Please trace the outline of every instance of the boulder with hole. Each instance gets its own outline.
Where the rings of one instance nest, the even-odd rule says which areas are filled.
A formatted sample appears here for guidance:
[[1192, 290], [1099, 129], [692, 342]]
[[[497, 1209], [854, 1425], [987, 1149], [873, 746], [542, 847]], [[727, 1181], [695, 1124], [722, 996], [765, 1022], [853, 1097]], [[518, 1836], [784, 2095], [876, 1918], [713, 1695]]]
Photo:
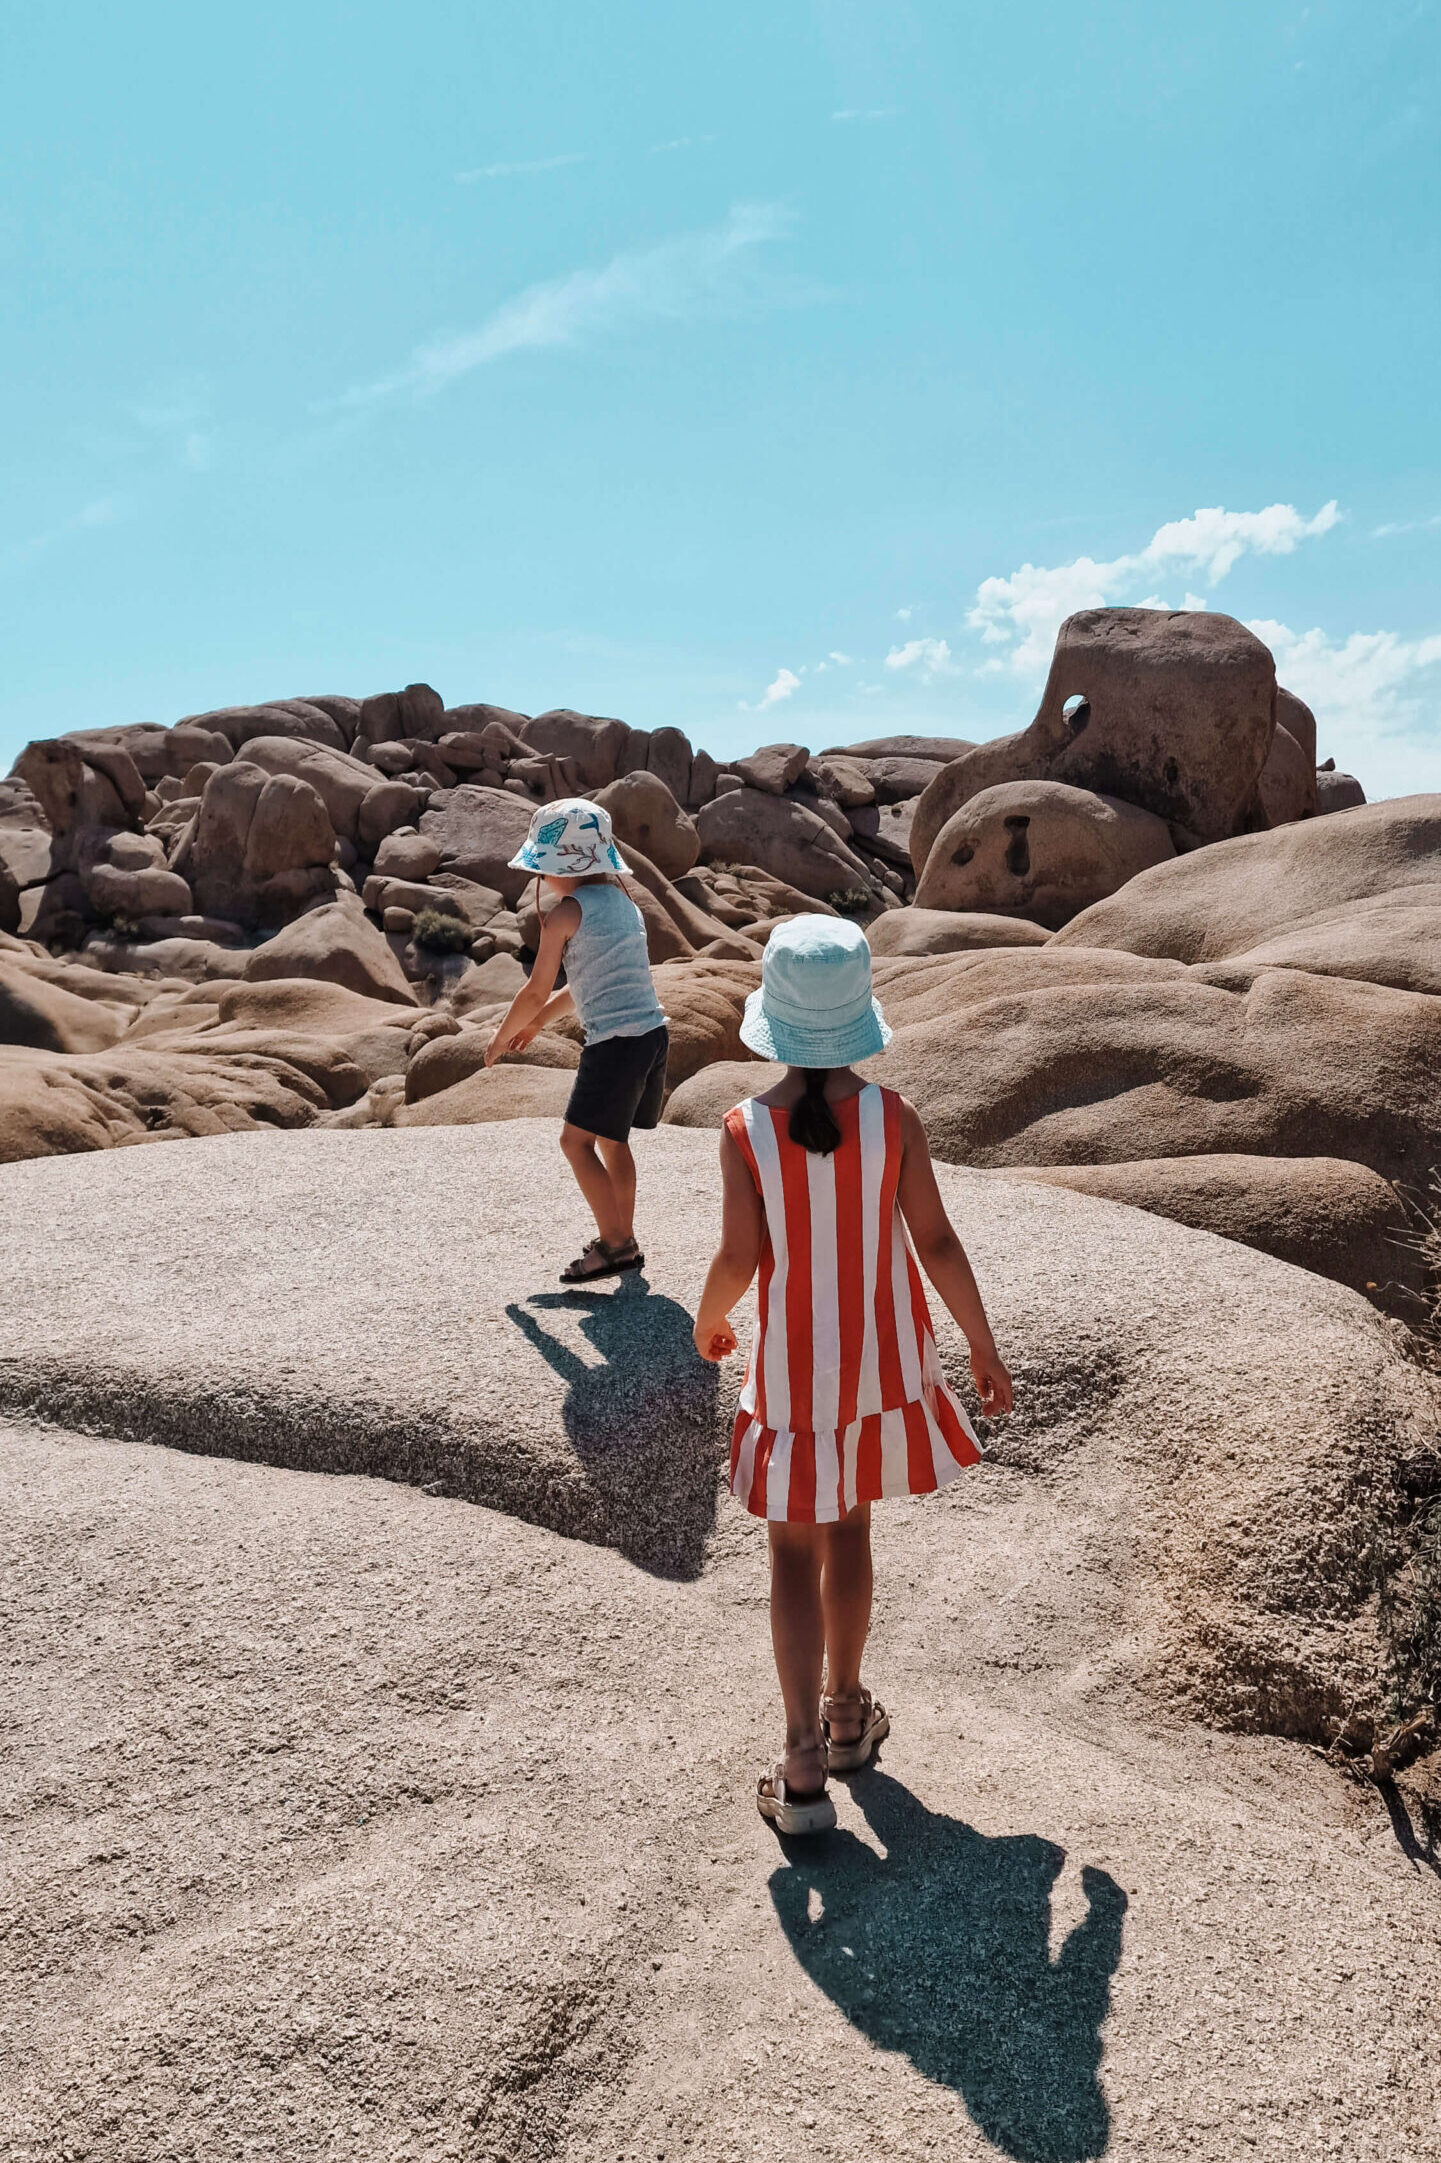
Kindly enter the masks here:
[[1218, 613], [1115, 608], [1083, 611], [1062, 623], [1037, 716], [1023, 733], [977, 747], [941, 771], [924, 793], [913, 828], [913, 859], [918, 876], [941, 829], [964, 803], [985, 788], [1022, 779], [1050, 779], [1121, 799], [1173, 825], [1191, 844], [1220, 840], [1261, 822], [1257, 787], [1272, 741], [1276, 686], [1273, 656], [1243, 624]]
[[1169, 829], [1163, 820], [1118, 799], [1053, 781], [1016, 781], [983, 790], [963, 804], [940, 831], [917, 884], [916, 905], [925, 910], [949, 909], [1020, 917], [1053, 930], [1142, 871], [1175, 856]]

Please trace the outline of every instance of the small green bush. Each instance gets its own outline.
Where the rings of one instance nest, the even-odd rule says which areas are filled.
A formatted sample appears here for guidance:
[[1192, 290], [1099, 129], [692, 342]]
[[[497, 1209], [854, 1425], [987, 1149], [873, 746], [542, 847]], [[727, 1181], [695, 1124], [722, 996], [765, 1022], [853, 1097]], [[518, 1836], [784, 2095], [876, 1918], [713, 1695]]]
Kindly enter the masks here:
[[873, 905], [874, 897], [868, 889], [861, 887], [836, 890], [825, 897], [829, 905], [843, 915], [862, 914]]
[[412, 938], [415, 945], [425, 951], [444, 954], [467, 951], [476, 935], [467, 921], [434, 908], [424, 908], [416, 915], [412, 929]]

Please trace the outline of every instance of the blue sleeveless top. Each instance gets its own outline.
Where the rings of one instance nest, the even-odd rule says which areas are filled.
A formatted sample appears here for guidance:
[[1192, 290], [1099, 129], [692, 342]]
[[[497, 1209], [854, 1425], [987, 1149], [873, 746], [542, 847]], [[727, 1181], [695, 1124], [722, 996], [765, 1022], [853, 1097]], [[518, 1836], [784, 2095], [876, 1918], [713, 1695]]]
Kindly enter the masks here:
[[620, 886], [611, 883], [579, 886], [573, 896], [581, 909], [581, 924], [564, 948], [566, 980], [589, 1045], [611, 1038], [641, 1036], [663, 1025], [666, 1018], [656, 998], [650, 970], [644, 922], [636, 906]]

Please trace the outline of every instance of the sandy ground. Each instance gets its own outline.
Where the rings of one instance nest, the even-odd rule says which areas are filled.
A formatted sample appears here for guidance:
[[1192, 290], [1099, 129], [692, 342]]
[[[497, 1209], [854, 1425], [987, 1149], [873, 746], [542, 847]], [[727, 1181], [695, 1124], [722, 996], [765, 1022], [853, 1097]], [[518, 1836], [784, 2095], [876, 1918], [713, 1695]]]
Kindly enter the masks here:
[[[271, 1468], [21, 1425], [0, 1428], [0, 2150], [8, 2160], [1441, 2157], [1441, 1858], [1396, 1801], [1346, 1783], [1300, 1745], [1216, 1735], [1165, 1720], [1100, 1676], [1088, 1630], [1055, 1621], [1105, 1613], [1107, 1563], [1070, 1547], [1051, 1548], [1028, 1484], [1000, 1465], [972, 1473], [945, 1497], [878, 1515], [879, 1600], [871, 1677], [896, 1731], [879, 1767], [838, 1788], [841, 1827], [819, 1843], [782, 1843], [759, 1820], [750, 1799], [776, 1730], [760, 1531], [723, 1503], [707, 1569], [682, 1583], [475, 1505], [372, 1479]], [[1075, 1641], [1070, 1664], [1036, 1659], [1038, 1600], [1050, 1603], [1048, 1641]]]

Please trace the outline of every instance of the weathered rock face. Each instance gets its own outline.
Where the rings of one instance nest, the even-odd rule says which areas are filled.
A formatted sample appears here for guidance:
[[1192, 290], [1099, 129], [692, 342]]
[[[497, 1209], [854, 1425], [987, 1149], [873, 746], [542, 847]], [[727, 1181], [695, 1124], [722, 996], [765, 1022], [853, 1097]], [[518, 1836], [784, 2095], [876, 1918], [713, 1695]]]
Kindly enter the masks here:
[[524, 742], [537, 752], [572, 762], [580, 792], [590, 795], [614, 782], [629, 731], [622, 720], [585, 715], [569, 709], [556, 709], [540, 714], [525, 722], [519, 732]]
[[972, 797], [946, 822], [930, 851], [917, 888], [916, 902], [921, 909], [950, 909], [1018, 916], [1054, 929], [1143, 870], [1175, 856], [1166, 822], [1121, 800], [1049, 781], [1018, 781], [989, 788]]
[[668, 879], [675, 880], [691, 870], [700, 854], [700, 841], [695, 824], [682, 809], [669, 788], [656, 775], [636, 770], [600, 790], [595, 799], [609, 812], [617, 842], [624, 850], [627, 844], [644, 854]]
[[260, 983], [283, 978], [313, 978], [336, 984], [368, 998], [414, 1005], [414, 994], [385, 938], [376, 930], [353, 895], [341, 895], [336, 901], [314, 908], [293, 921], [251, 955], [244, 971], [248, 982]]
[[1012, 916], [922, 907], [918, 905], [882, 914], [868, 927], [867, 938], [875, 956], [921, 957], [993, 948], [1045, 945], [1051, 934], [1041, 925]]
[[434, 795], [419, 822], [420, 835], [440, 847], [440, 867], [497, 889], [510, 905], [521, 899], [533, 875], [510, 868], [510, 858], [516, 854], [527, 837], [533, 805], [512, 792], [464, 784]]
[[839, 755], [871, 762], [902, 761], [920, 761], [935, 765], [948, 764], [976, 747], [971, 741], [950, 737], [899, 735], [866, 740], [845, 746], [832, 746], [823, 756]]
[[1155, 1159], [1119, 1164], [1016, 1168], [1001, 1176], [1034, 1180], [1122, 1203], [1225, 1237], [1351, 1287], [1382, 1309], [1414, 1321], [1422, 1312], [1427, 1273], [1410, 1237], [1410, 1221], [1393, 1187], [1373, 1171], [1349, 1160], [1325, 1157], [1278, 1158], [1236, 1154]]
[[1314, 713], [1298, 696], [1283, 687], [1277, 687], [1275, 715], [1277, 728], [1284, 728], [1300, 747], [1310, 767], [1314, 770], [1317, 765], [1317, 727]]
[[837, 893], [874, 891], [874, 882], [866, 866], [821, 817], [793, 799], [747, 786], [719, 795], [699, 811], [696, 822], [704, 858], [712, 864], [751, 863], [809, 896], [827, 900]]
[[1365, 804], [1367, 800], [1361, 782], [1352, 775], [1337, 771], [1332, 767], [1322, 767], [1316, 773], [1318, 814], [1331, 814], [1350, 810]]
[[1258, 785], [1262, 807], [1269, 828], [1316, 816], [1318, 801], [1315, 764], [1287, 729], [1278, 722]]
[[748, 787], [779, 796], [799, 781], [807, 768], [809, 753], [805, 747], [795, 744], [779, 743], [762, 747], [749, 756], [735, 761], [734, 768]]
[[188, 882], [196, 903], [206, 914], [247, 925], [271, 925], [285, 922], [310, 901], [333, 890], [331, 867], [337, 840], [324, 803], [313, 787], [287, 773], [270, 774], [260, 764], [241, 760], [218, 769], [207, 782], [196, 819], [178, 845], [173, 870]]
[[1431, 903], [1441, 882], [1441, 794], [1394, 799], [1358, 809], [1337, 820], [1315, 820], [1247, 836], [1161, 864], [1071, 922], [1058, 935], [1058, 944], [1122, 947], [1134, 953], [1200, 963], [1237, 955], [1350, 904], [1413, 889], [1410, 900]]
[[259, 736], [246, 743], [245, 762], [273, 776], [286, 775], [304, 782], [321, 798], [335, 833], [355, 842], [358, 837], [361, 811], [371, 793], [384, 786], [397, 791], [396, 808], [415, 812], [416, 796], [395, 782], [383, 783], [376, 769], [341, 749], [277, 736]]
[[1041, 705], [1028, 730], [969, 752], [938, 776], [922, 798], [913, 830], [913, 859], [919, 876], [939, 830], [961, 805], [985, 788], [1016, 779], [1048, 778], [1113, 796], [1151, 812], [1202, 843], [1230, 837], [1258, 815], [1257, 790], [1274, 729], [1275, 671], [1270, 651], [1239, 622], [1217, 613], [1124, 609], [1085, 610], [1062, 624]]

